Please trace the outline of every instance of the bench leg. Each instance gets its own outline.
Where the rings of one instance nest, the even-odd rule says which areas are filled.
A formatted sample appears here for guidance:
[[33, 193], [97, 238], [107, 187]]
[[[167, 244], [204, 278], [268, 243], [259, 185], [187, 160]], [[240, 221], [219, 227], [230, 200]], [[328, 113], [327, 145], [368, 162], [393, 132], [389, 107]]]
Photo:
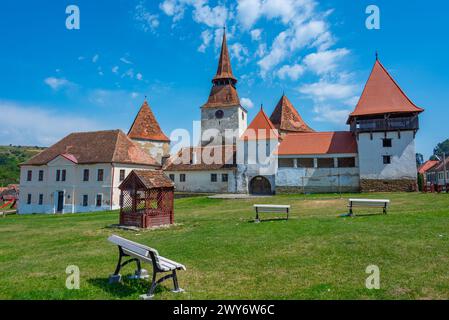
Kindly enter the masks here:
[[255, 223], [259, 223], [260, 221], [258, 209], [256, 207], [256, 214]]
[[180, 288], [179, 288], [176, 270], [175, 270], [170, 274], [166, 275], [162, 277], [156, 281], [156, 277], [157, 273], [155, 270], [153, 273], [152, 281], [148, 293], [144, 295], [139, 296], [145, 300], [149, 300], [153, 298], [154, 297], [154, 293], [158, 285], [162, 283], [162, 282], [171, 278], [173, 279], [174, 288], [173, 292], [177, 293], [184, 292], [184, 290]]
[[177, 276], [176, 270], [173, 270], [172, 276], [173, 278], [174, 289], [173, 292], [176, 293], [180, 293], [185, 291], [183, 289], [179, 287]]
[[353, 212], [352, 202], [349, 207], [349, 215], [352, 216], [354, 215]]
[[141, 270], [141, 265], [139, 260], [135, 258], [132, 258], [122, 262], [123, 258], [129, 256], [125, 254], [121, 248], [120, 246], [119, 248], [119, 258], [114, 272], [109, 278], [109, 283], [116, 283], [121, 281], [121, 278], [120, 271], [123, 267], [129, 263], [134, 262], [136, 262], [137, 266], [136, 276], [138, 274], [139, 274], [139, 278], [142, 273], [146, 272], [146, 270], [142, 269]]

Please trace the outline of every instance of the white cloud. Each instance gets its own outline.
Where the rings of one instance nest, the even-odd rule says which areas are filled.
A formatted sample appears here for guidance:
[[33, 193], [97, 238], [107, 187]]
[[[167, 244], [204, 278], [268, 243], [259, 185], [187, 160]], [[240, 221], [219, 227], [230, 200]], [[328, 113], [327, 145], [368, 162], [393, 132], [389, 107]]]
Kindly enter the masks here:
[[240, 43], [236, 42], [230, 46], [231, 54], [232, 56], [240, 62], [244, 61], [247, 58], [248, 54], [249, 53], [247, 48]]
[[344, 126], [349, 115], [352, 110], [346, 109], [340, 109], [326, 105], [315, 105], [313, 111], [317, 114], [314, 118], [315, 121], [324, 122], [328, 122], [342, 126]]
[[159, 6], [163, 13], [173, 18], [174, 23], [182, 19], [183, 18], [187, 7], [192, 8], [192, 17], [195, 22], [206, 25], [209, 27], [223, 27], [225, 24], [229, 16], [229, 11], [225, 5], [210, 6], [207, 0], [164, 0]]
[[202, 44], [198, 47], [198, 51], [204, 53], [208, 47], [213, 37], [212, 33], [208, 30], [206, 30], [201, 33]]
[[339, 83], [327, 81], [322, 79], [318, 82], [301, 86], [299, 89], [300, 92], [309, 96], [316, 101], [337, 100], [348, 99], [354, 96], [357, 90], [357, 86], [351, 84]]
[[5, 101], [0, 101], [0, 113], [9, 120], [3, 123], [0, 129], [0, 138], [4, 143], [18, 145], [29, 145], [48, 146], [56, 142], [68, 134], [74, 132], [98, 130], [102, 128], [99, 124], [93, 121], [89, 118], [85, 118], [72, 114], [67, 114], [60, 111], [65, 109], [62, 106], [52, 111], [47, 107], [23, 105], [15, 102]]
[[253, 108], [254, 106], [254, 104], [251, 99], [247, 98], [244, 98], [244, 97], [240, 99], [241, 104], [244, 108], [249, 109]]
[[262, 29], [254, 29], [250, 31], [251, 39], [254, 41], [259, 41], [261, 39]]
[[298, 80], [300, 76], [304, 74], [305, 70], [305, 69], [302, 65], [298, 64], [293, 64], [295, 65], [285, 65], [278, 70], [277, 72], [277, 76], [282, 80], [289, 78], [290, 79], [294, 81]]
[[126, 58], [125, 57], [121, 57], [123, 58], [120, 58], [120, 61], [125, 64], [133, 64], [133, 62], [132, 62]]
[[55, 91], [57, 91], [64, 88], [73, 87], [74, 85], [73, 83], [64, 78], [49, 77], [45, 79], [44, 78], [44, 83], [48, 85], [49, 87]]
[[118, 66], [114, 66], [112, 69], [112, 72], [116, 74], [118, 73], [119, 67]]
[[347, 56], [350, 52], [349, 50], [345, 48], [340, 49], [324, 51], [319, 52], [310, 54], [304, 58], [304, 63], [307, 68], [320, 75], [333, 71], [338, 67], [338, 63], [343, 57]]
[[136, 75], [136, 79], [140, 81], [143, 79], [143, 75], [141, 73], [137, 73]]
[[242, 26], [247, 29], [251, 28], [260, 17], [261, 14], [262, 4], [260, 0], [238, 0], [237, 11], [239, 21]]
[[135, 8], [135, 10], [134, 19], [139, 23], [141, 28], [144, 32], [148, 32], [149, 31], [154, 32], [158, 28], [160, 23], [157, 14], [153, 14], [146, 9], [144, 0], [143, 2], [142, 0]]
[[92, 62], [95, 63], [99, 60], [99, 54], [95, 54], [92, 59]]

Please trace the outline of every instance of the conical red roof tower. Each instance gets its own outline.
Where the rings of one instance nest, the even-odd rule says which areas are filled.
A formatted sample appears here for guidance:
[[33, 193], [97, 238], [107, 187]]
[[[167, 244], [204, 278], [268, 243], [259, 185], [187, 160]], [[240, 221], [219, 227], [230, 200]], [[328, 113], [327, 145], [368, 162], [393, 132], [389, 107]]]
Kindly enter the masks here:
[[357, 105], [354, 111], [350, 114], [348, 122], [349, 124], [351, 118], [355, 117], [385, 114], [418, 113], [425, 111], [413, 103], [402, 90], [377, 58], [374, 66]]
[[168, 137], [164, 134], [159, 125], [147, 101], [145, 100], [138, 113], [128, 133], [128, 137], [132, 139], [143, 140], [148, 140], [166, 142], [170, 141]]
[[270, 118], [271, 121], [274, 125], [281, 133], [300, 132], [315, 132], [304, 121], [298, 112], [288, 98], [283, 94], [277, 105], [274, 110]]

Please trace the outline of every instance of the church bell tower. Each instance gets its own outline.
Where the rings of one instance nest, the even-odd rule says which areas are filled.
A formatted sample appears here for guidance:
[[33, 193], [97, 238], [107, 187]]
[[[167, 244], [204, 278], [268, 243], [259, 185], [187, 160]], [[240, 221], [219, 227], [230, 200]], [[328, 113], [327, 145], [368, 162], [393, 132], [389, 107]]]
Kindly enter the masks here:
[[217, 71], [212, 81], [212, 86], [208, 100], [201, 108], [201, 146], [226, 145], [235, 145], [237, 140], [247, 128], [247, 111], [241, 106], [238, 94], [236, 88], [237, 80], [233, 75], [227, 43], [226, 35], [226, 31], [224, 30], [222, 45]]

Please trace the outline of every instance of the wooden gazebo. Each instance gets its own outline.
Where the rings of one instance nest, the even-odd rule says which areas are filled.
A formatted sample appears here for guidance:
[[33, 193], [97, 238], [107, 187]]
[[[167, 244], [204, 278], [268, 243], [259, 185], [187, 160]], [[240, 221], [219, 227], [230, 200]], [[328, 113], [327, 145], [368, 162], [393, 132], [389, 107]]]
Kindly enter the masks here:
[[120, 200], [120, 225], [131, 226], [142, 228], [148, 228], [163, 225], [174, 224], [174, 184], [162, 171], [156, 170], [133, 170], [122, 183], [119, 187], [121, 191]]

